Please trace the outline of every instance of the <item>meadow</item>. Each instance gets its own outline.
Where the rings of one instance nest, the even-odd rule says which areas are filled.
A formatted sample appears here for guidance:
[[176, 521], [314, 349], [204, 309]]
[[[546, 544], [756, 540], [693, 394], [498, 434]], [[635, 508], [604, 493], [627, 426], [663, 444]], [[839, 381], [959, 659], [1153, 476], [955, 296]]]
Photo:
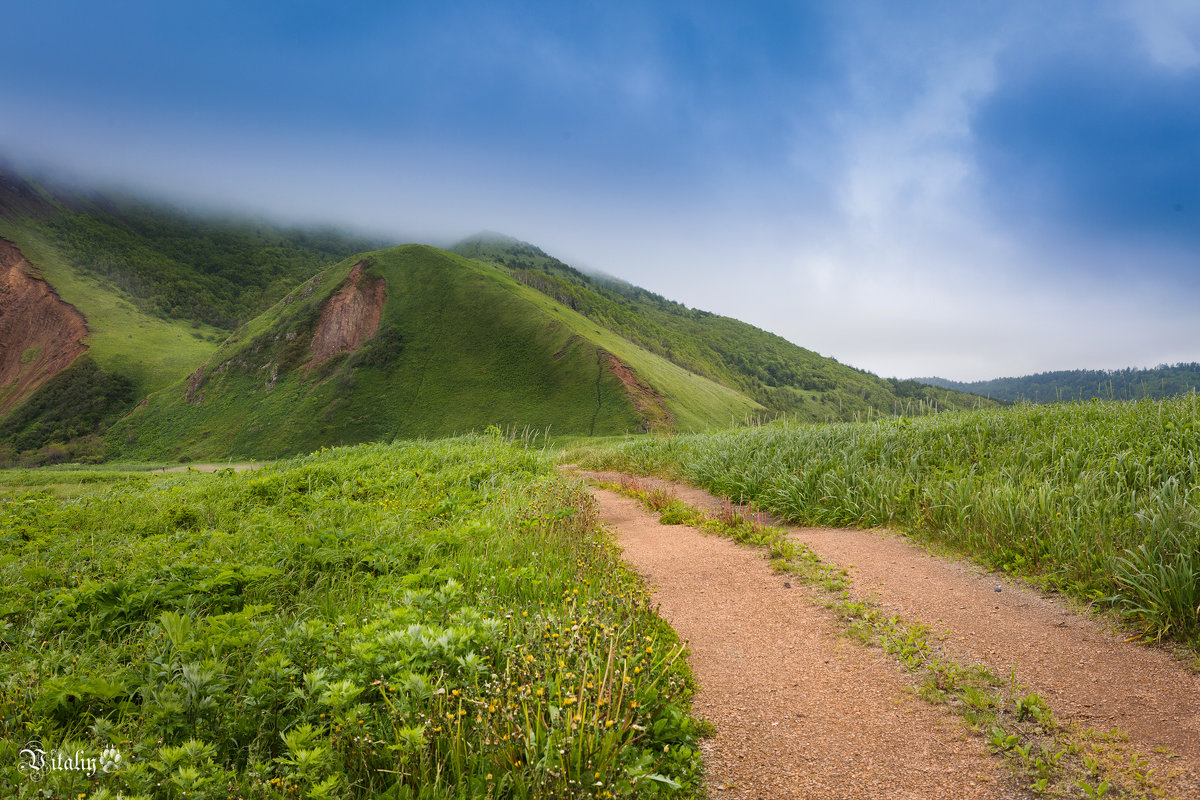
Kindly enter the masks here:
[[602, 446], [578, 445], [568, 455], [585, 466], [673, 477], [755, 505], [794, 523], [825, 526], [889, 527], [966, 552], [989, 566], [1018, 574], [1091, 605], [1115, 610], [1134, 626], [1138, 638], [1200, 643], [1200, 398], [1196, 394], [1165, 400], [1130, 403], [1097, 401], [1049, 406], [1022, 406], [850, 424], [812, 425], [774, 423], [756, 428], [701, 435], [632, 439]]
[[[244, 473], [154, 475], [67, 471], [11, 474], [0, 494], [0, 786], [5, 796], [218, 798], [371, 797], [406, 798], [490, 797], [587, 798], [689, 796], [699, 785], [698, 723], [689, 713], [691, 682], [682, 646], [650, 607], [641, 581], [622, 564], [608, 535], [597, 527], [590, 498], [556, 474], [554, 455], [493, 431], [446, 441], [367, 445], [329, 450]], [[53, 759], [76, 752], [95, 761], [94, 775]], [[21, 752], [35, 744], [49, 755], [39, 771]]]

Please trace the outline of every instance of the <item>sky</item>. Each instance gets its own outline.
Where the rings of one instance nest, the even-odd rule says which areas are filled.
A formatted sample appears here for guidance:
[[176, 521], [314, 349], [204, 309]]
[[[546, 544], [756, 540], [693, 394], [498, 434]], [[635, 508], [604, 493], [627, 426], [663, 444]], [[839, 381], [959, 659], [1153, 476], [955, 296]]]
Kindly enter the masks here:
[[201, 209], [233, 209], [286, 221], [334, 223], [407, 241], [444, 244], [485, 229], [515, 235], [580, 268], [603, 271], [694, 307], [733, 316], [842, 362], [886, 376], [974, 380], [1060, 369], [1126, 368], [1200, 359], [1200, 0], [728, 2], [321, 2], [317, 0], [118, 0], [114, 3], [3, 0], [6, 35], [0, 54], [0, 157], [84, 180], [148, 191]]

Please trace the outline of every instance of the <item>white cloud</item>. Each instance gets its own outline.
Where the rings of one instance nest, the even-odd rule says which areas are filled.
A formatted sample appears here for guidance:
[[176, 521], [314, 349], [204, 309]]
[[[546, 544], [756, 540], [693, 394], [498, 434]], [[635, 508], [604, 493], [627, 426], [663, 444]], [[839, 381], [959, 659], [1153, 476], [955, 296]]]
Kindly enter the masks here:
[[1159, 65], [1174, 70], [1186, 70], [1200, 66], [1200, 5], [1193, 0], [1124, 0], [1119, 11], [1134, 24], [1150, 57]]
[[[1194, 349], [1165, 344], [1200, 335], [1200, 323], [1170, 287], [1146, 283], [1129, 266], [1144, 260], [1161, 264], [1170, 254], [1102, 251], [1094, 243], [1053, 241], [1007, 227], [989, 213], [974, 162], [971, 120], [976, 106], [997, 85], [997, 57], [1028, 41], [1034, 26], [1027, 15], [1014, 21], [987, 20], [966, 34], [892, 26], [858, 29], [847, 58], [850, 94], [832, 113], [838, 141], [823, 152], [793, 155], [792, 164], [810, 174], [821, 161], [836, 213], [818, 236], [794, 236], [781, 262], [789, 265], [788, 291], [764, 291], [752, 308], [728, 298], [723, 303], [740, 306], [743, 317], [820, 352], [888, 376], [940, 375], [964, 380], [1056, 369], [1121, 366], [1195, 358]], [[1075, 24], [1066, 16], [1037, 35], [1053, 37]], [[813, 147], [809, 136], [796, 149]]]

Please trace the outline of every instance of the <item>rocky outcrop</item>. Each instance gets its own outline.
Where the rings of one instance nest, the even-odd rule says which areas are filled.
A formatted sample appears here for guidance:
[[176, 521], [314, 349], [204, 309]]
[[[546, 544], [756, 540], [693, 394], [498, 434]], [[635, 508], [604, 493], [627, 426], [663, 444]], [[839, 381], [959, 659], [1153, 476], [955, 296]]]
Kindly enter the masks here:
[[323, 304], [318, 323], [311, 340], [312, 357], [308, 365], [309, 370], [338, 354], [354, 352], [377, 332], [386, 298], [386, 285], [383, 277], [365, 275], [361, 261], [352, 268], [341, 288]]
[[26, 399], [49, 379], [66, 368], [88, 348], [83, 339], [89, 334], [84, 317], [77, 309], [62, 300], [47, 282], [34, 276], [34, 270], [16, 246], [0, 238], [0, 415], [5, 414]]

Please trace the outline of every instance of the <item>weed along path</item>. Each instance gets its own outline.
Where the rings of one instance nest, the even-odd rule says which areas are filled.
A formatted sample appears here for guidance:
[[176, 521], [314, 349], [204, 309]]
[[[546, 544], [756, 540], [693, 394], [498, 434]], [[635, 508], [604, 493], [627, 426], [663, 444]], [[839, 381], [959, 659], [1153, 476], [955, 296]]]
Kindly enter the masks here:
[[1026, 798], [1002, 763], [987, 755], [980, 738], [969, 734], [957, 717], [908, 693], [905, 672], [879, 650], [868, 649], [841, 635], [834, 616], [805, 597], [805, 588], [793, 582], [791, 589], [755, 551], [686, 526], [663, 525], [635, 501], [607, 491], [595, 490], [602, 520], [616, 532], [627, 559], [646, 576], [662, 615], [689, 644], [692, 668], [701, 687], [693, 705], [697, 713], [714, 724], [717, 734], [704, 742], [710, 797], [714, 800], [889, 798], [893, 799]]
[[[986, 755], [987, 737], [967, 732], [957, 716], [904, 690], [919, 680], [877, 649], [865, 649], [843, 635], [847, 624], [802, 594], [817, 590], [774, 573], [760, 552], [687, 528], [662, 525], [635, 500], [597, 490], [604, 520], [614, 527], [628, 559], [647, 575], [663, 614], [689, 644], [702, 690], [695, 707], [718, 728], [708, 753], [715, 798], [789, 796], [758, 787], [782, 774], [780, 787], [806, 797], [1025, 797], [999, 758]], [[871, 600], [882, 613], [925, 625], [944, 657], [962, 664], [978, 664], [1040, 696], [1081, 751], [1076, 762], [1100, 762], [1093, 785], [1108, 776], [1134, 796], [1200, 797], [1200, 676], [1161, 650], [1129, 642], [1103, 624], [1027, 587], [964, 562], [933, 556], [898, 535], [876, 531], [787, 528], [788, 534], [826, 562], [848, 570], [851, 597]], [[726, 503], [697, 488], [651, 479], [636, 479], [647, 488], [664, 488], [690, 506], [716, 512]], [[614, 473], [579, 473], [615, 484], [624, 477]], [[774, 767], [762, 761], [762, 748], [779, 755]], [[1072, 796], [1088, 796], [1071, 778]], [[726, 780], [736, 785], [726, 793], [719, 789]]]

